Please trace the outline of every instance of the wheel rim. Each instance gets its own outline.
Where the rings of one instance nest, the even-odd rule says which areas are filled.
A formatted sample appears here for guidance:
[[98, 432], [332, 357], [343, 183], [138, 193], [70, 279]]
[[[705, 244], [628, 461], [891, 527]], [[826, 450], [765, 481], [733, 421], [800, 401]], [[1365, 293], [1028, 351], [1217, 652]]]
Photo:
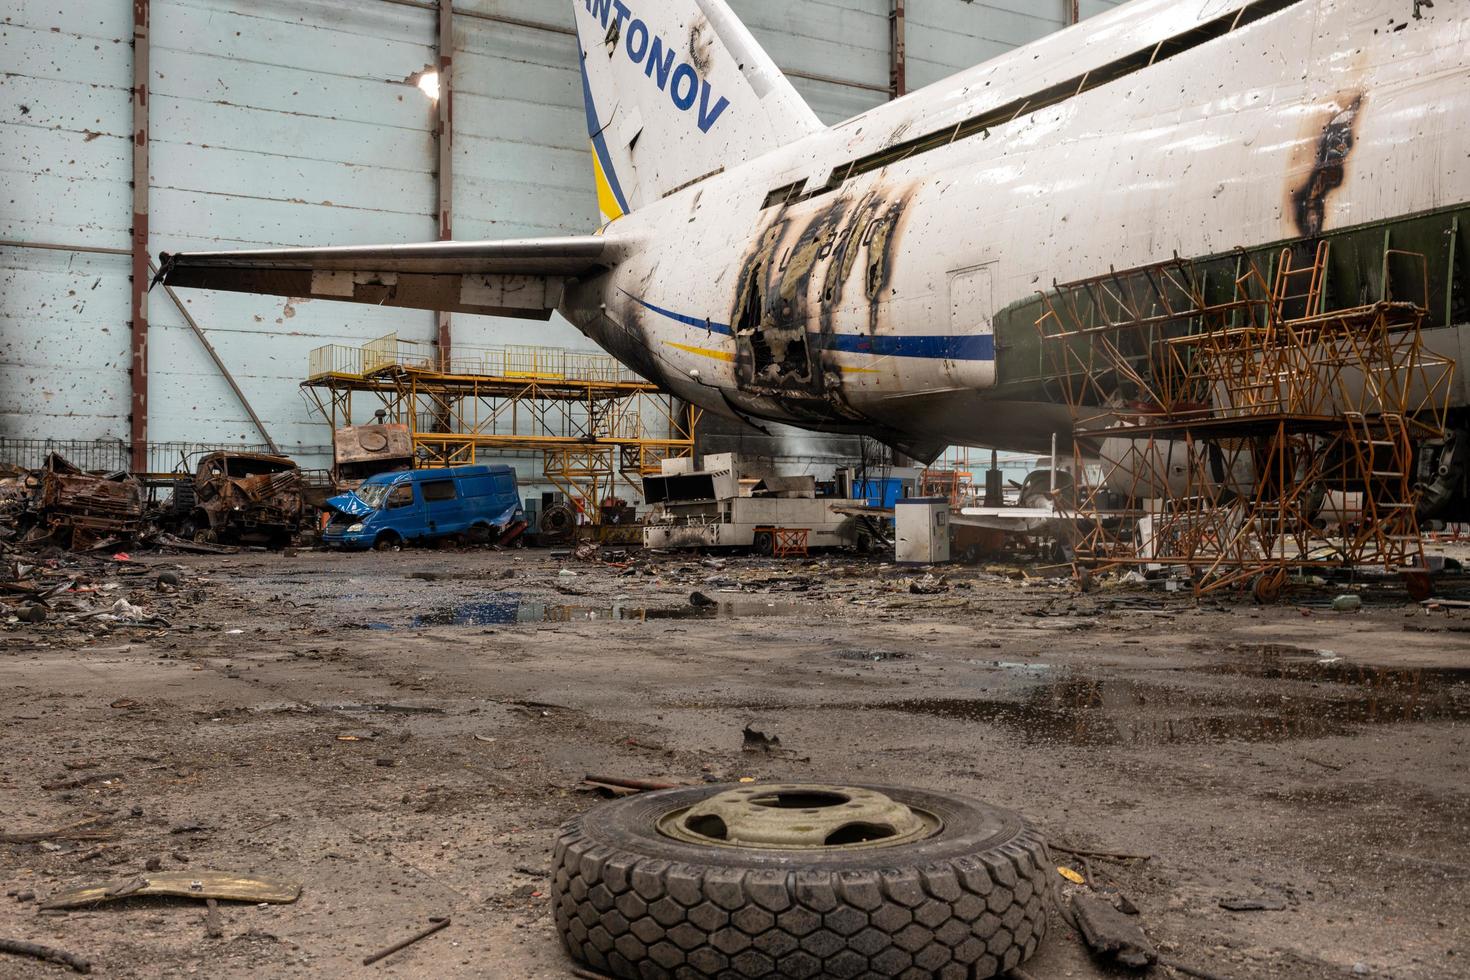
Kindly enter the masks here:
[[826, 784], [778, 784], [730, 789], [692, 806], [672, 811], [658, 820], [657, 830], [666, 837], [684, 842], [724, 847], [828, 851], [848, 849], [873, 849], [905, 844], [931, 836], [941, 830], [942, 820], [929, 812], [903, 804], [875, 790]]

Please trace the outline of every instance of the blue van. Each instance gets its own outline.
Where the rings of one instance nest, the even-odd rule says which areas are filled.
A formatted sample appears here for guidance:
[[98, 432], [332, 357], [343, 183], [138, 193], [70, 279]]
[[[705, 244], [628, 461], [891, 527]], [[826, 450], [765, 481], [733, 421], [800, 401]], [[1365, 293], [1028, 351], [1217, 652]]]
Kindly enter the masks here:
[[354, 491], [325, 501], [335, 512], [322, 537], [327, 546], [354, 549], [395, 550], [406, 543], [425, 542], [459, 536], [476, 543], [490, 543], [524, 520], [515, 471], [510, 466], [476, 466], [381, 473], [364, 480]]

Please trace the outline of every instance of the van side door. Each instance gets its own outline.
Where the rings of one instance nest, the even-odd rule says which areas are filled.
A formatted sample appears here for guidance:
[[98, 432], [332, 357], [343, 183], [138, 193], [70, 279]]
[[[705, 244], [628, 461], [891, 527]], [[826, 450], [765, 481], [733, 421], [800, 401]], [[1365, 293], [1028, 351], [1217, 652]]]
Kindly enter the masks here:
[[429, 533], [434, 534], [454, 533], [460, 530], [460, 504], [456, 481], [452, 476], [441, 479], [425, 480], [418, 485], [424, 500]]
[[406, 541], [418, 537], [422, 532], [422, 509], [417, 500], [412, 483], [406, 481], [394, 485], [389, 491], [383, 505], [387, 526]]

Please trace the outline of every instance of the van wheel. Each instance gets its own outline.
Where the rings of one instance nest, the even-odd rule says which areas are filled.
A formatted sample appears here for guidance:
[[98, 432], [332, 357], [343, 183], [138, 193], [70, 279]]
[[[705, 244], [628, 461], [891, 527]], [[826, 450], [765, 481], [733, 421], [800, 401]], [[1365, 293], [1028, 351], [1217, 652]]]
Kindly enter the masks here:
[[397, 535], [390, 532], [385, 532], [376, 539], [373, 546], [376, 551], [388, 551], [397, 552], [402, 550], [402, 541]]
[[468, 542], [472, 545], [481, 546], [489, 544], [492, 539], [492, 529], [489, 525], [481, 524], [477, 524], [470, 527], [467, 537]]
[[763, 556], [771, 556], [774, 551], [774, 541], [773, 534], [769, 532], [759, 532], [754, 535], [753, 542], [753, 549], [756, 554]]

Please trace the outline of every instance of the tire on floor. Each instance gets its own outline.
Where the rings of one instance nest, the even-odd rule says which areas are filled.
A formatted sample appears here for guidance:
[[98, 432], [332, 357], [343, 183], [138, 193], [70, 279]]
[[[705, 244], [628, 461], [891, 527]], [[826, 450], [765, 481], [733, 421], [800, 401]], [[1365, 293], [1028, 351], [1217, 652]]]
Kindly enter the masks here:
[[890, 846], [793, 850], [691, 843], [664, 835], [658, 825], [731, 786], [709, 786], [647, 793], [605, 804], [562, 826], [554, 851], [552, 897], [556, 925], [570, 956], [593, 969], [626, 978], [910, 977], [983, 978], [1006, 973], [1032, 956], [1045, 934], [1052, 864], [1041, 836], [1018, 815], [967, 799], [918, 790], [868, 787], [936, 818], [939, 827], [924, 838]]

